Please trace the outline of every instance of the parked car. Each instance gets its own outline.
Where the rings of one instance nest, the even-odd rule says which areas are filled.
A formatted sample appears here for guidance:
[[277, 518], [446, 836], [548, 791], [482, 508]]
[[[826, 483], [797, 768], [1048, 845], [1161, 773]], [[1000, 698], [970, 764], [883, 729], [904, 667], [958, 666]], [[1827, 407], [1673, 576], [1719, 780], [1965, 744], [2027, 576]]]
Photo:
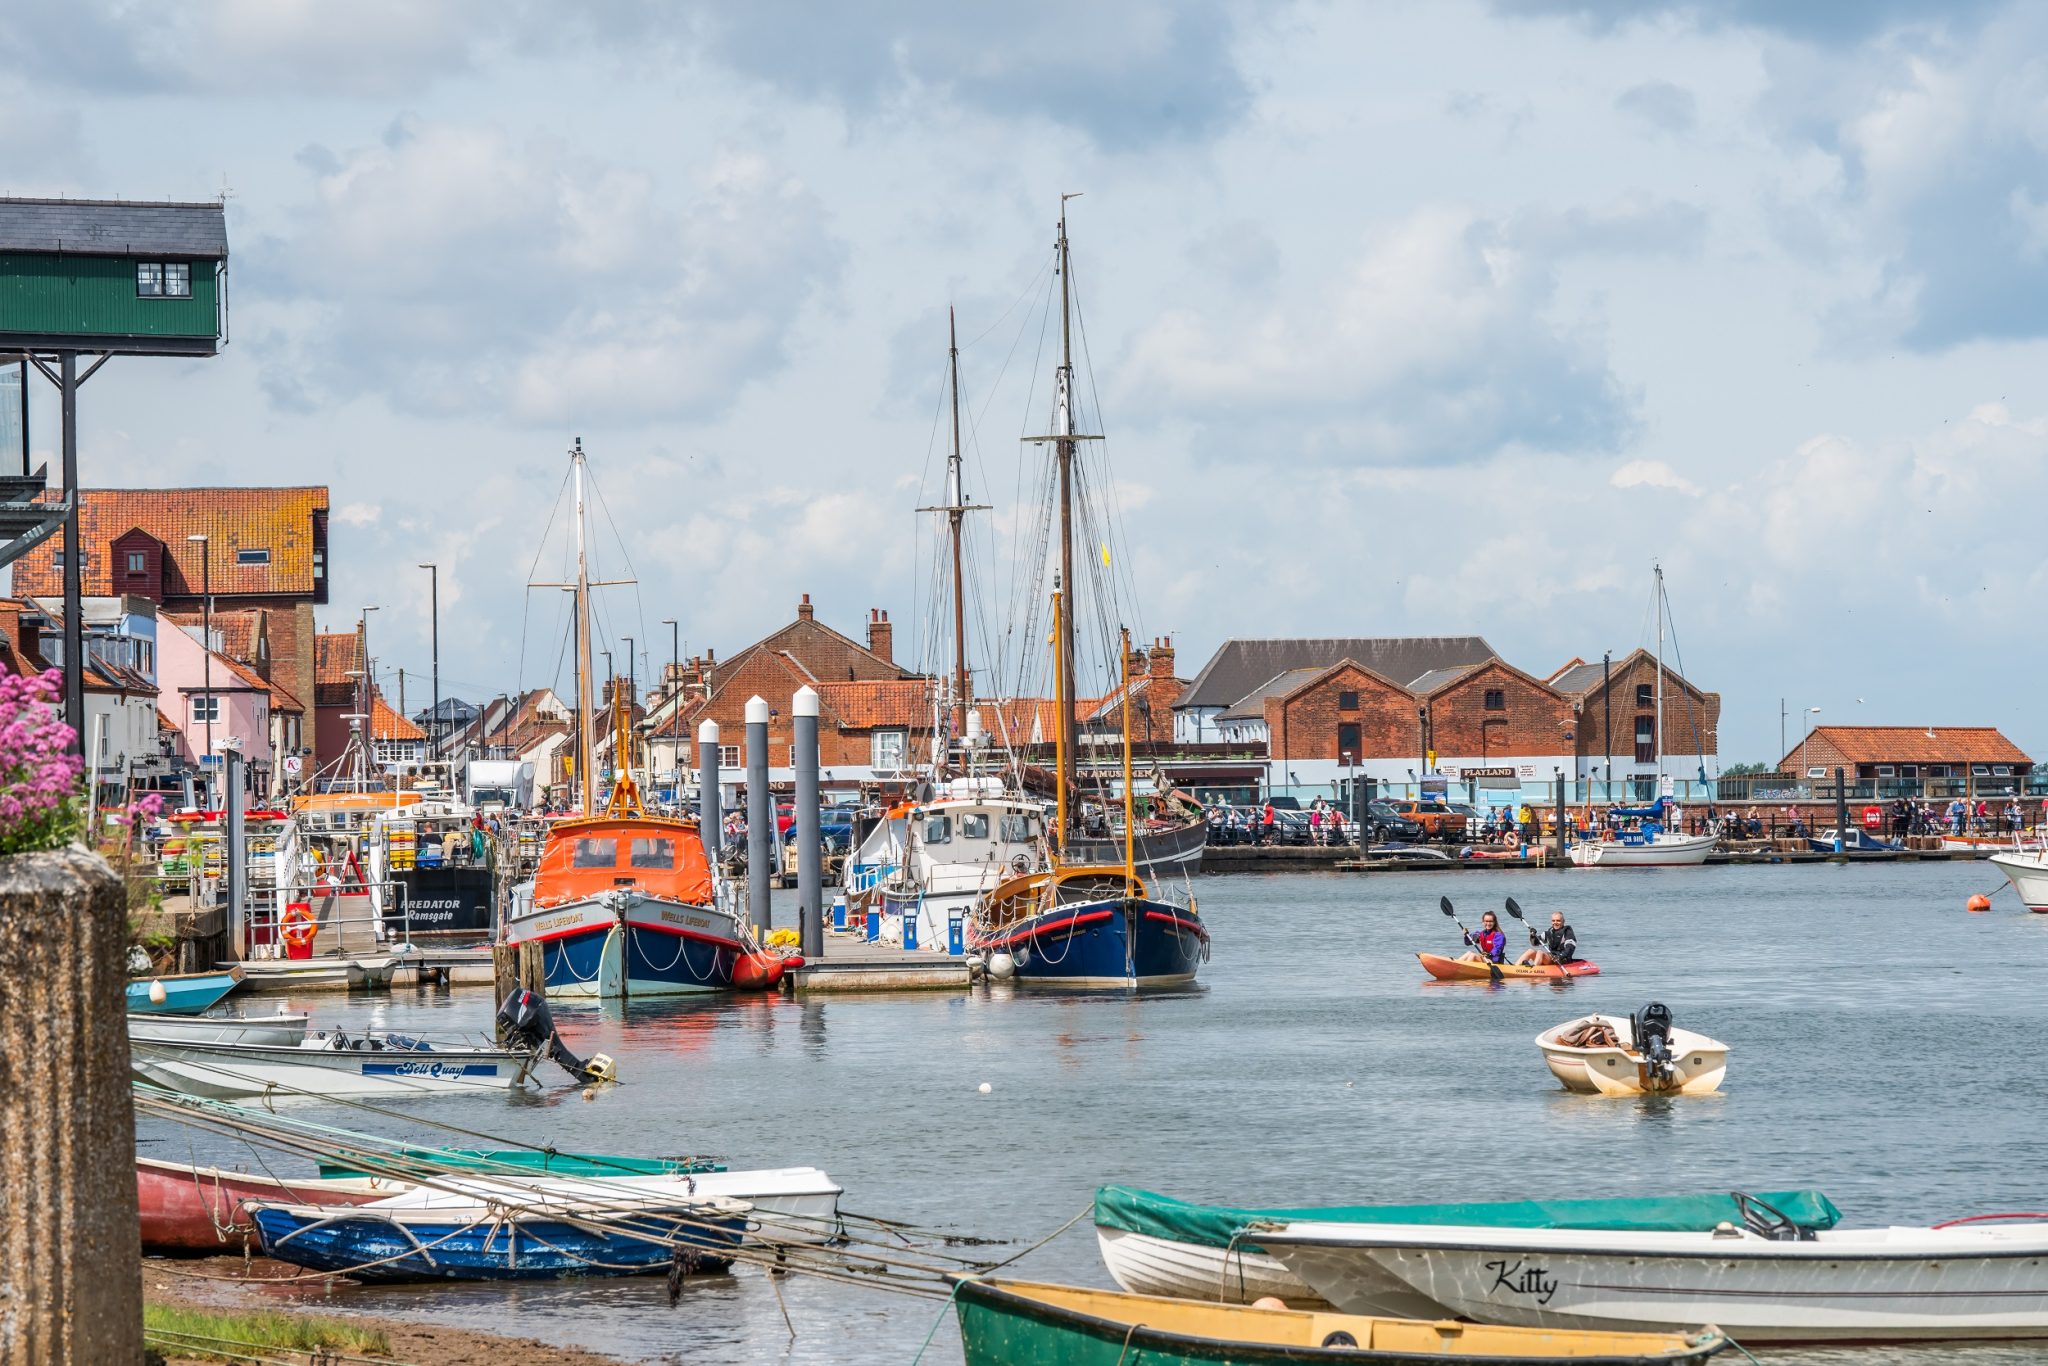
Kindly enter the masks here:
[[1464, 837], [1467, 825], [1466, 817], [1455, 810], [1446, 802], [1438, 800], [1399, 800], [1389, 803], [1395, 812], [1419, 825], [1424, 833], [1424, 838], [1456, 842]]
[[1369, 843], [1383, 843], [1389, 841], [1412, 841], [1424, 838], [1424, 830], [1421, 824], [1396, 810], [1389, 801], [1373, 800], [1366, 804], [1364, 820]]

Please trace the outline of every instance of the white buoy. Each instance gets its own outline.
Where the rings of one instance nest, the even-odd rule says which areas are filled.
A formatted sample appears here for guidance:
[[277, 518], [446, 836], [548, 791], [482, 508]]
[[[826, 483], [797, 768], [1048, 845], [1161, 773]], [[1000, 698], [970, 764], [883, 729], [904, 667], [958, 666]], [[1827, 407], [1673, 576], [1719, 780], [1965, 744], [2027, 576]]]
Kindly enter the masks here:
[[160, 980], [152, 980], [148, 993], [148, 998], [153, 1005], [163, 1005], [167, 999], [167, 993], [166, 989]]
[[982, 1094], [989, 1094], [993, 1091], [991, 1083], [985, 1081], [979, 1084], [978, 1091]]
[[1016, 971], [1016, 962], [1010, 954], [1001, 952], [990, 954], [988, 961], [988, 970], [991, 976], [998, 979], [1007, 979], [1013, 977]]

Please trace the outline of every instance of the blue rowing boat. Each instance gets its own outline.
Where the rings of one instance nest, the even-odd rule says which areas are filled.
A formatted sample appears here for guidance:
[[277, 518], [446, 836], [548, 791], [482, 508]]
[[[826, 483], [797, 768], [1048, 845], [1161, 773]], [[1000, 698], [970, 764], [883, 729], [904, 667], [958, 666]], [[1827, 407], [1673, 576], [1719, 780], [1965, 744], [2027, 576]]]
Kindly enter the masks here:
[[[126, 984], [126, 1011], [131, 1014], [199, 1015], [215, 1006], [236, 988], [244, 978], [242, 968], [236, 966], [224, 970], [132, 980]], [[154, 988], [162, 987], [164, 999], [160, 1002], [153, 1001]]]
[[541, 1280], [664, 1273], [701, 1274], [727, 1270], [746, 1229], [747, 1205], [729, 1200], [700, 1200], [687, 1205], [575, 1204], [538, 1195], [528, 1209], [509, 1212], [495, 1203], [392, 1208], [252, 1202], [243, 1207], [255, 1225], [263, 1254], [281, 1261], [366, 1282], [413, 1282], [439, 1280]]

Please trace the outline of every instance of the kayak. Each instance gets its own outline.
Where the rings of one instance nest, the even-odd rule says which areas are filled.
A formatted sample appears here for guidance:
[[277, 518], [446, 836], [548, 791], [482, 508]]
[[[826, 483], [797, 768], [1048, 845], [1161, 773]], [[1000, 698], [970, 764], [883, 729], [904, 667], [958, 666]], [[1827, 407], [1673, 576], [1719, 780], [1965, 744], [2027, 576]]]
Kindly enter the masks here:
[[[1417, 953], [1418, 960], [1432, 978], [1442, 981], [1491, 981], [1488, 964], [1427, 953]], [[1500, 964], [1498, 969], [1502, 978], [1557, 979], [1598, 974], [1601, 969], [1589, 961], [1576, 960], [1564, 965], [1534, 965]]]

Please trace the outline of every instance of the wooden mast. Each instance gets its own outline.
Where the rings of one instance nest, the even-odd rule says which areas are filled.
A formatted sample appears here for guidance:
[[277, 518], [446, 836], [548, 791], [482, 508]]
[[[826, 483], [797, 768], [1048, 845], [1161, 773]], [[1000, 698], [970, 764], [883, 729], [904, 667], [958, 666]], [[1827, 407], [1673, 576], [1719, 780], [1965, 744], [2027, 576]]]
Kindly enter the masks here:
[[[1051, 843], [1056, 855], [1064, 852], [1068, 830], [1067, 738], [1068, 729], [1062, 720], [1054, 729], [1056, 752], [1055, 774], [1056, 820]], [[1052, 600], [1053, 627], [1056, 637], [1062, 630], [1065, 616], [1061, 581], [1056, 577]], [[1071, 713], [1072, 708], [1067, 696], [1063, 675], [1055, 670], [1055, 708], [1063, 717]]]
[[1125, 840], [1124, 845], [1124, 866], [1127, 896], [1136, 895], [1135, 858], [1135, 808], [1133, 788], [1131, 714], [1133, 698], [1129, 631], [1127, 627], [1121, 630], [1122, 669], [1122, 695], [1120, 706], [1122, 737]]
[[[1074, 593], [1072, 511], [1072, 471], [1075, 449], [1070, 291], [1070, 254], [1064, 207], [1069, 195], [1062, 195], [1057, 252], [1061, 299], [1061, 360], [1057, 380], [1055, 427], [1060, 507], [1060, 582], [1068, 598], [1067, 610], [1059, 614], [1056, 646], [1061, 702], [1058, 721], [1062, 744], [1060, 771], [1062, 787], [1078, 784], [1078, 741], [1074, 700], [1076, 696], [1075, 647], [1071, 602]], [[1059, 809], [1063, 835], [1069, 814], [1064, 801]]]
[[585, 457], [578, 437], [572, 450], [575, 505], [575, 537], [577, 561], [575, 592], [577, 642], [577, 684], [579, 737], [578, 774], [582, 813], [586, 816], [595, 815], [595, 792], [593, 779], [594, 727], [590, 642], [589, 583], [585, 537]]

